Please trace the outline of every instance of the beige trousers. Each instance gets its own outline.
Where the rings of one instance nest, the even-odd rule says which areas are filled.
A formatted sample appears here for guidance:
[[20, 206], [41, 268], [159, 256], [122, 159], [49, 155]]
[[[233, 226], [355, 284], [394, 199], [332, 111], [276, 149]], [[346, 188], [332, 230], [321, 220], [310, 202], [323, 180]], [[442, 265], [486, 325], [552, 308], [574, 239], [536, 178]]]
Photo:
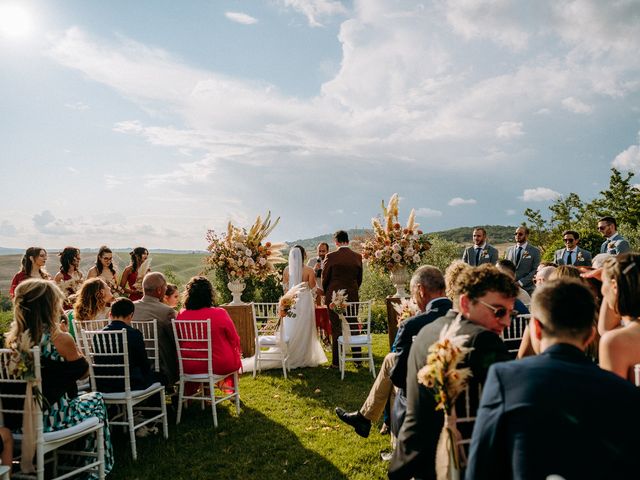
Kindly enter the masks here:
[[391, 369], [396, 365], [397, 355], [392, 352], [385, 356], [381, 367], [367, 398], [359, 411], [364, 417], [373, 422], [377, 421], [381, 416], [384, 410], [386, 404], [390, 397], [393, 403], [392, 396], [395, 390], [394, 386], [390, 378]]

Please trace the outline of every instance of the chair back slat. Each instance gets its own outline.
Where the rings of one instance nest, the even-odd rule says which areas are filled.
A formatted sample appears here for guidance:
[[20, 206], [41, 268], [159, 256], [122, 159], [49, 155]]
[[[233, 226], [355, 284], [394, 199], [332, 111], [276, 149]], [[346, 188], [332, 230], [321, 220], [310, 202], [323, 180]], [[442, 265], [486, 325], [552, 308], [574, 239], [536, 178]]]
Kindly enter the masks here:
[[141, 332], [143, 336], [147, 357], [152, 364], [156, 372], [159, 371], [159, 354], [157, 326], [157, 320], [155, 319], [149, 321], [132, 321], [131, 326]]
[[524, 333], [526, 327], [527, 327], [531, 314], [522, 314], [513, 318], [509, 326], [504, 329], [501, 335], [510, 354], [515, 358], [520, 346]]
[[209, 319], [201, 320], [182, 320], [172, 319], [172, 326], [175, 339], [178, 358], [178, 362], [180, 374], [184, 376], [184, 361], [207, 362], [207, 373], [213, 376], [212, 357], [212, 348], [211, 327]]
[[467, 459], [468, 458], [469, 450], [473, 428], [475, 423], [480, 400], [482, 393], [482, 385], [475, 382], [472, 386], [468, 385], [463, 391], [458, 398], [455, 405], [456, 415], [456, 425], [461, 435], [461, 439], [457, 441], [458, 448], [463, 449]]
[[280, 322], [279, 315], [279, 303], [263, 302], [252, 302], [254, 326], [254, 333], [256, 338], [261, 335], [275, 335]]
[[[14, 415], [16, 418], [12, 425], [22, 426], [22, 422], [24, 403], [28, 380], [22, 375], [13, 374], [9, 369], [14, 351], [10, 349], [0, 349], [0, 426], [5, 426], [5, 414]], [[39, 347], [33, 347], [31, 351], [34, 366], [33, 370], [34, 376], [33, 382], [35, 387], [42, 391], [41, 368], [40, 351]], [[35, 402], [36, 414], [36, 432], [42, 435], [43, 427], [42, 411], [39, 402]]]
[[371, 317], [371, 301], [367, 301], [365, 302], [348, 302], [346, 308], [345, 317], [349, 325], [350, 333], [352, 335], [370, 335]]
[[127, 337], [127, 333], [125, 329], [117, 331], [102, 331], [82, 330], [83, 345], [89, 361], [91, 384], [93, 391], [100, 391], [97, 379], [123, 380], [125, 392], [131, 392], [129, 357]]

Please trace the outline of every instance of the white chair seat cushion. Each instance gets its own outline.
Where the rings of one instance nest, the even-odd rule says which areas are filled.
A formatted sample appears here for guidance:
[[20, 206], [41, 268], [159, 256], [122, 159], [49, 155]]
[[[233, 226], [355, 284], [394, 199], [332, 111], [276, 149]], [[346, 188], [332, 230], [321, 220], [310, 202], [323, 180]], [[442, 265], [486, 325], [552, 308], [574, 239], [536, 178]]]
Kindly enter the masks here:
[[270, 346], [277, 345], [278, 343], [278, 337], [275, 335], [266, 335], [262, 336], [258, 336], [258, 344], [261, 346]]
[[[133, 399], [137, 397], [146, 395], [156, 390], [162, 386], [159, 382], [154, 383], [144, 390], [136, 390], [130, 392]], [[103, 398], [106, 400], [121, 400], [126, 398], [126, 392], [114, 392], [112, 393], [102, 393]]]
[[[371, 343], [371, 337], [368, 335], [352, 335], [350, 338], [349, 344], [352, 345], [363, 345]], [[342, 335], [338, 339], [339, 344], [340, 343], [345, 343]]]
[[[71, 427], [60, 430], [44, 433], [43, 438], [45, 442], [51, 442], [76, 435], [99, 424], [100, 420], [96, 417], [89, 417], [78, 424]], [[16, 440], [22, 440], [23, 436], [21, 433], [14, 433], [13, 436]]]

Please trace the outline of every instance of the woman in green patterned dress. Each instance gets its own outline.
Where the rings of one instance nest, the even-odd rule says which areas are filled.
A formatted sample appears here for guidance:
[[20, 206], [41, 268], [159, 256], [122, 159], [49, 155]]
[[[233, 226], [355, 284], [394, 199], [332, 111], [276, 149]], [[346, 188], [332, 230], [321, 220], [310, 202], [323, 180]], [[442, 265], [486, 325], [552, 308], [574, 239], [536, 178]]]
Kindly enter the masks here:
[[[97, 417], [104, 423], [105, 473], [110, 472], [113, 466], [113, 451], [111, 443], [106, 408], [100, 392], [94, 392], [78, 395], [76, 380], [84, 378], [88, 375], [88, 364], [76, 345], [71, 335], [61, 330], [59, 320], [63, 314], [62, 305], [65, 297], [54, 282], [37, 279], [31, 279], [23, 282], [16, 288], [14, 302], [14, 318], [6, 339], [7, 348], [16, 348], [24, 344], [21, 340], [26, 331], [30, 337], [30, 346], [39, 345], [41, 352], [42, 380], [42, 389], [46, 402], [43, 406], [44, 433], [71, 427], [90, 417]], [[95, 436], [86, 436], [83, 450], [96, 452]], [[78, 462], [89, 462], [91, 457], [79, 457]]]

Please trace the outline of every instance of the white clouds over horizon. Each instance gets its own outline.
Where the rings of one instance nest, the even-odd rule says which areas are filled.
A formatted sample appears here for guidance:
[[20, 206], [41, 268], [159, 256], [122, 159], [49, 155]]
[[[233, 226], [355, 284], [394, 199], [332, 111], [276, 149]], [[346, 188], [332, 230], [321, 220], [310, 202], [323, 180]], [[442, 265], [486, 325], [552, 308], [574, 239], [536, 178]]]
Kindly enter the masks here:
[[226, 11], [225, 16], [230, 20], [237, 23], [246, 25], [250, 25], [258, 23], [258, 19], [255, 18], [247, 14], [240, 12], [236, 12]]
[[423, 207], [415, 209], [415, 213], [416, 217], [432, 218], [437, 217], [441, 217], [443, 213], [441, 213], [443, 212], [438, 210], [425, 207]]
[[538, 202], [549, 201], [558, 199], [561, 195], [560, 193], [546, 187], [536, 187], [538, 188], [525, 189], [520, 199], [526, 202]]
[[471, 205], [473, 205], [477, 204], [477, 200], [472, 198], [468, 199], [464, 199], [460, 197], [456, 197], [451, 199], [448, 203], [449, 206]]
[[631, 171], [635, 173], [640, 173], [640, 132], [638, 132], [638, 139], [639, 141], [637, 145], [632, 145], [616, 156], [612, 162], [612, 166], [620, 170], [624, 170]]
[[324, 25], [320, 21], [321, 18], [328, 17], [340, 14], [346, 14], [347, 10], [340, 0], [279, 0], [284, 6], [299, 12], [306, 16], [309, 26], [314, 27], [321, 27]]

